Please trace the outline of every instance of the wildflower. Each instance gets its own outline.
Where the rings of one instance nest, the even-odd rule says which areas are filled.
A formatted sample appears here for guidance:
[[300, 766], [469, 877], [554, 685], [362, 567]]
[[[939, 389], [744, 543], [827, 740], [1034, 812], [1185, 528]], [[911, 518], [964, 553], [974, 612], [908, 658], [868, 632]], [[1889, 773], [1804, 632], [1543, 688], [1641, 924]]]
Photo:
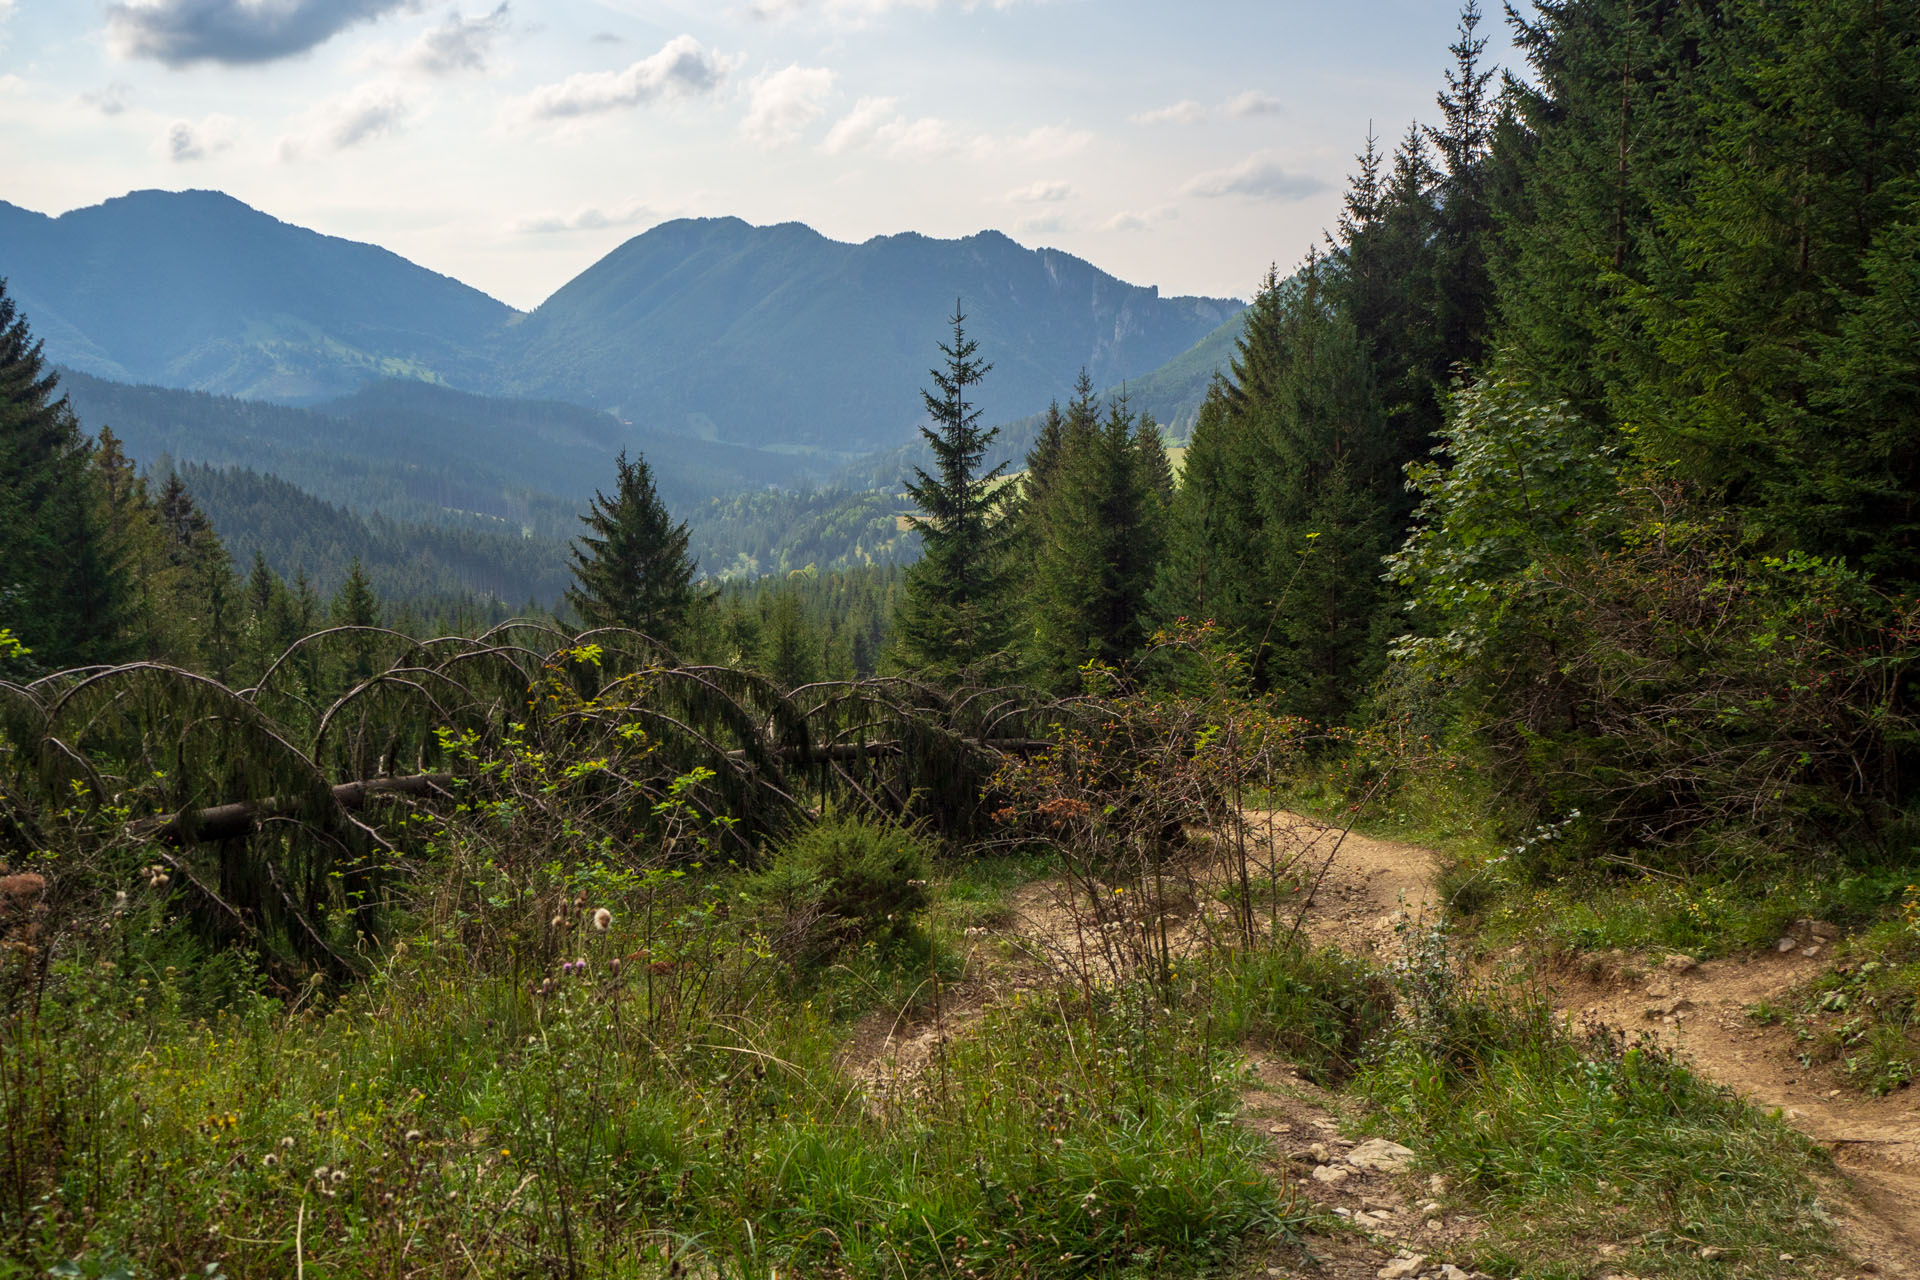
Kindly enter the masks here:
[[294, 1139], [290, 1136], [285, 1136], [279, 1140], [279, 1146], [284, 1150], [290, 1150], [294, 1145]]
[[327, 1178], [330, 1171], [326, 1165], [316, 1166], [312, 1176], [316, 1180], [323, 1181]]
[[597, 931], [604, 932], [609, 928], [612, 921], [612, 913], [607, 907], [601, 907], [595, 911], [592, 917], [592, 927]]
[[331, 1171], [330, 1178], [331, 1182], [337, 1186], [344, 1183], [348, 1177], [347, 1173], [344, 1169], [336, 1168]]
[[270, 1168], [276, 1167], [280, 1162], [279, 1157], [275, 1154], [270, 1152], [263, 1157], [262, 1162], [265, 1167]]

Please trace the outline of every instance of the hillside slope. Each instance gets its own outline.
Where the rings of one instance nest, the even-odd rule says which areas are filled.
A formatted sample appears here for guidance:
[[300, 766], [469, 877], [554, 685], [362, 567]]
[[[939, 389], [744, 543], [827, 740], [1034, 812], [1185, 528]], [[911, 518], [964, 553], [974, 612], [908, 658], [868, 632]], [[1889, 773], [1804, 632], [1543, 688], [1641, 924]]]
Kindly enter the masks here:
[[1235, 300], [1161, 297], [1156, 289], [1125, 284], [1078, 258], [1053, 250], [1029, 250], [995, 231], [949, 242], [914, 234], [880, 237], [858, 245], [835, 242], [797, 223], [758, 228], [732, 218], [671, 221], [634, 238], [596, 264], [503, 334], [499, 344], [505, 391], [604, 406], [657, 429], [737, 442], [849, 453], [904, 443], [919, 417], [919, 396], [957, 298], [969, 314], [969, 332], [994, 368], [979, 397], [987, 421], [1003, 420], [1045, 404], [1084, 366], [1103, 384], [1145, 374], [1185, 351], [1241, 309]]
[[0, 201], [0, 274], [55, 361], [99, 376], [300, 404], [351, 392], [372, 377], [401, 377], [471, 384], [480, 378], [477, 347], [516, 315], [506, 304], [382, 249], [292, 226], [215, 191], [141, 191], [51, 218]]

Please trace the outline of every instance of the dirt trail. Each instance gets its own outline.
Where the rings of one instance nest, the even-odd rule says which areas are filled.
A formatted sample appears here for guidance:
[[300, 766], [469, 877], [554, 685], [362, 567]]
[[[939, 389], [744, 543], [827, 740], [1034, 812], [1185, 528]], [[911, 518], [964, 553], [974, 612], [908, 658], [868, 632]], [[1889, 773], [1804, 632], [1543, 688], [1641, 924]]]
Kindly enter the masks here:
[[[1546, 975], [1549, 996], [1565, 1015], [1655, 1035], [1707, 1076], [1784, 1118], [1831, 1153], [1845, 1180], [1822, 1197], [1861, 1273], [1920, 1280], [1920, 1088], [1876, 1100], [1840, 1088], [1824, 1069], [1801, 1066], [1790, 1030], [1756, 1026], [1746, 1015], [1753, 1003], [1783, 997], [1818, 971], [1823, 961], [1796, 951], [1665, 966], [1659, 956]], [[1293, 1193], [1347, 1220], [1359, 1233], [1312, 1239], [1308, 1256], [1276, 1258], [1264, 1275], [1363, 1280], [1400, 1252], [1444, 1253], [1471, 1238], [1477, 1225], [1469, 1218], [1427, 1213], [1429, 1188], [1405, 1174], [1350, 1167], [1342, 1157], [1354, 1144], [1338, 1137], [1340, 1098], [1317, 1089], [1279, 1062], [1256, 1060], [1243, 1123], [1272, 1137], [1275, 1167]], [[1256, 837], [1311, 890], [1302, 927], [1315, 942], [1385, 959], [1398, 951], [1400, 926], [1436, 917], [1440, 857], [1431, 850], [1348, 833], [1283, 812], [1249, 814]], [[934, 1050], [1002, 998], [1056, 980], [1083, 941], [1060, 884], [1045, 881], [1021, 889], [1002, 928], [980, 932], [965, 982], [942, 992], [939, 1017], [873, 1018], [855, 1034], [844, 1059], [880, 1100], [913, 1087]], [[1190, 917], [1180, 932], [1191, 943], [1200, 931]]]
[[[1658, 956], [1643, 964], [1608, 964], [1601, 973], [1562, 972], [1548, 975], [1547, 987], [1556, 1007], [1577, 1020], [1592, 1019], [1632, 1032], [1647, 1030], [1705, 1074], [1765, 1109], [1778, 1109], [1793, 1126], [1829, 1150], [1850, 1184], [1847, 1194], [1829, 1207], [1841, 1221], [1840, 1237], [1860, 1261], [1874, 1264], [1883, 1276], [1920, 1277], [1920, 1090], [1905, 1090], [1878, 1100], [1841, 1088], [1825, 1069], [1802, 1067], [1790, 1030], [1756, 1026], [1746, 1014], [1752, 1004], [1781, 999], [1820, 970], [1823, 960], [1796, 950], [1667, 967]], [[1343, 840], [1309, 909], [1308, 926], [1316, 940], [1378, 955], [1391, 949], [1396, 924], [1435, 912], [1439, 858], [1430, 850], [1350, 834]], [[1291, 815], [1273, 816], [1281, 831], [1314, 825]]]
[[1645, 973], [1617, 967], [1597, 977], [1575, 973], [1556, 975], [1551, 986], [1557, 1006], [1577, 1019], [1590, 1018], [1623, 1028], [1648, 1030], [1710, 1078], [1727, 1085], [1762, 1109], [1778, 1109], [1794, 1127], [1829, 1150], [1851, 1183], [1851, 1197], [1833, 1208], [1843, 1219], [1842, 1234], [1856, 1254], [1879, 1265], [1883, 1275], [1920, 1278], [1920, 1097], [1911, 1089], [1876, 1099], [1845, 1088], [1826, 1068], [1802, 1066], [1791, 1030], [1754, 1025], [1746, 1010], [1763, 1000], [1780, 1000], [1819, 971], [1823, 961], [1795, 952], [1711, 960], [1682, 970], [1656, 967]]

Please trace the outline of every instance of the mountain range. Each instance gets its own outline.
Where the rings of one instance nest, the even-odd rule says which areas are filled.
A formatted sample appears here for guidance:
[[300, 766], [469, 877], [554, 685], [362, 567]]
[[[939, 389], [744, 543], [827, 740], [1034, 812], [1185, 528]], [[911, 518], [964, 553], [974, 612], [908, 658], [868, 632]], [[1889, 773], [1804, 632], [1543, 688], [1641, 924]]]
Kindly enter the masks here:
[[979, 398], [988, 422], [1023, 416], [1065, 392], [1082, 367], [1102, 386], [1148, 374], [1189, 349], [1241, 309], [1238, 300], [1161, 296], [1155, 288], [1129, 285], [1066, 253], [1024, 247], [996, 231], [948, 241], [908, 233], [846, 245], [796, 223], [759, 228], [733, 218], [670, 221], [628, 240], [527, 314], [385, 250], [291, 226], [219, 192], [139, 192], [53, 217], [0, 202], [0, 272], [55, 362], [101, 378], [303, 406], [341, 399], [376, 381], [417, 381], [480, 394], [563, 402], [615, 415], [627, 429], [841, 458], [906, 444], [920, 418], [919, 395], [957, 299], [969, 313], [969, 330], [994, 368]]

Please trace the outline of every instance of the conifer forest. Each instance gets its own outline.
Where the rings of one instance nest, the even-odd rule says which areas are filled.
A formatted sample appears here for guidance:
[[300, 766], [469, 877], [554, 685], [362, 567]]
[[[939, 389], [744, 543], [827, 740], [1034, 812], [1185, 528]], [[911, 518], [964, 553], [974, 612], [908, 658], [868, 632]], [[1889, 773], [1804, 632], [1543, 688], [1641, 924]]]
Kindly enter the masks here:
[[[1278, 243], [1208, 382], [1185, 366], [1132, 385], [1089, 366], [1019, 424], [984, 408], [1028, 354], [965, 295], [915, 359], [921, 394], [889, 408], [919, 436], [878, 463], [785, 488], [758, 453], [611, 445], [585, 409], [553, 457], [602, 459], [579, 510], [456, 477], [298, 454], [335, 497], [204, 457], [134, 457], [96, 403], [148, 424], [136, 395], [54, 367], [32, 305], [0, 286], [0, 1280], [802, 1277], [1556, 1280], [1920, 1277], [1920, 6], [1880, 0], [1539, 0], [1494, 14], [1467, 0], [1418, 122], [1358, 136], [1337, 219], [1314, 244]], [[290, 408], [260, 414], [282, 445], [333, 420]], [[359, 409], [372, 435], [428, 408]], [[254, 412], [204, 396], [209, 422]]]

